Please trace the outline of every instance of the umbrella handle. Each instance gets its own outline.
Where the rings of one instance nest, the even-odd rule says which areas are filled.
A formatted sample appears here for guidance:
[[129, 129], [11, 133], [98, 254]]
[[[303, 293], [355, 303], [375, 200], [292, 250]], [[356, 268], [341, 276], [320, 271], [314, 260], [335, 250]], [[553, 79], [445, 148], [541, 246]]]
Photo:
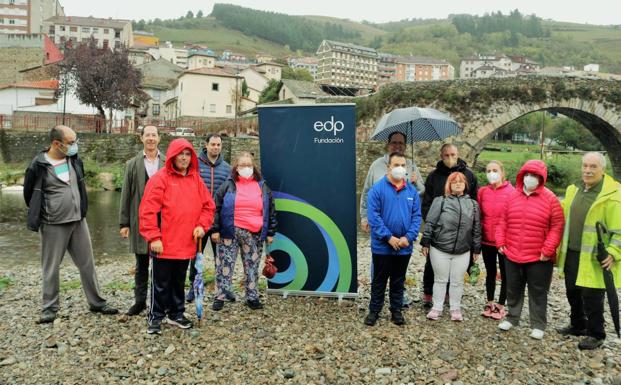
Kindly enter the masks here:
[[607, 243], [606, 241], [608, 241], [610, 237], [609, 232], [605, 224], [600, 221], [597, 221], [595, 225], [596, 229], [597, 236], [599, 241]]

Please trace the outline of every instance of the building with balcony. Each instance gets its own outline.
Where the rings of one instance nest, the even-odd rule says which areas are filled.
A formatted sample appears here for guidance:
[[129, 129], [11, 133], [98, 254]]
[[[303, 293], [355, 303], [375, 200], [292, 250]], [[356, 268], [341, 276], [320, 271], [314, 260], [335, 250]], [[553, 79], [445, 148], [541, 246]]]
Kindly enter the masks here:
[[375, 49], [370, 48], [347, 43], [342, 43], [328, 40], [324, 40], [320, 45], [317, 51], [318, 60], [319, 60], [317, 69], [316, 82], [322, 85], [345, 88], [360, 89], [374, 89], [378, 84], [378, 73], [379, 55]]
[[64, 16], [64, 11], [58, 0], [0, 0], [0, 33], [17, 34], [47, 33], [43, 26], [44, 20], [54, 16]]
[[44, 32], [47, 33], [57, 46], [62, 47], [73, 47], [81, 43], [87, 43], [91, 37], [95, 39], [97, 46], [101, 48], [108, 48], [112, 49], [124, 46], [129, 48], [133, 43], [133, 34], [131, 21], [123, 20], [106, 19], [90, 17], [64, 16], [55, 16], [44, 21]]
[[454, 79], [454, 75], [455, 71], [453, 66], [446, 61], [432, 58], [415, 56], [407, 56], [405, 57], [396, 57], [396, 81], [420, 81], [443, 80], [449, 80]]

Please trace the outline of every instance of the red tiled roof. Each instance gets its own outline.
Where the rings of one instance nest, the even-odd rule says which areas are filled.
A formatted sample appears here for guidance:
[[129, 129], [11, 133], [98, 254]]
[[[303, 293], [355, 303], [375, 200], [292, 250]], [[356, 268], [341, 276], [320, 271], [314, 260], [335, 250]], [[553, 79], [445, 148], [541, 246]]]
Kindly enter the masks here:
[[59, 85], [59, 81], [55, 79], [49, 79], [51, 80], [37, 81], [23, 82], [8, 84], [0, 85], [0, 89], [17, 88], [42, 89], [47, 89], [56, 90]]

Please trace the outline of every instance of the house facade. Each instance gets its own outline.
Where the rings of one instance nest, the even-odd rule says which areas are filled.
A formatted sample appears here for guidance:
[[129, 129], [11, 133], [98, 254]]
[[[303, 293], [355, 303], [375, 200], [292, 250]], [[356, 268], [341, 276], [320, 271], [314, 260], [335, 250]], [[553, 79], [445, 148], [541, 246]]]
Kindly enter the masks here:
[[114, 49], [124, 46], [129, 48], [133, 43], [133, 36], [132, 25], [129, 20], [122, 20], [106, 19], [90, 17], [64, 16], [55, 16], [44, 21], [44, 30], [58, 47], [74, 47], [81, 43], [86, 43], [93, 37], [99, 48], [105, 48]]

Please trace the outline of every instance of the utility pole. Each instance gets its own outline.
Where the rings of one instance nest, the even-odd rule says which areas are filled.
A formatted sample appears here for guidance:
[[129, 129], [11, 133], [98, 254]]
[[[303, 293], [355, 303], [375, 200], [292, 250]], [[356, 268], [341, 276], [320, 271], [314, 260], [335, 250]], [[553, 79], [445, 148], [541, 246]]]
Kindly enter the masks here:
[[541, 121], [540, 144], [540, 159], [543, 160], [544, 158], [544, 145], [545, 137], [544, 133], [545, 117], [545, 110], [543, 110], [542, 115]]

